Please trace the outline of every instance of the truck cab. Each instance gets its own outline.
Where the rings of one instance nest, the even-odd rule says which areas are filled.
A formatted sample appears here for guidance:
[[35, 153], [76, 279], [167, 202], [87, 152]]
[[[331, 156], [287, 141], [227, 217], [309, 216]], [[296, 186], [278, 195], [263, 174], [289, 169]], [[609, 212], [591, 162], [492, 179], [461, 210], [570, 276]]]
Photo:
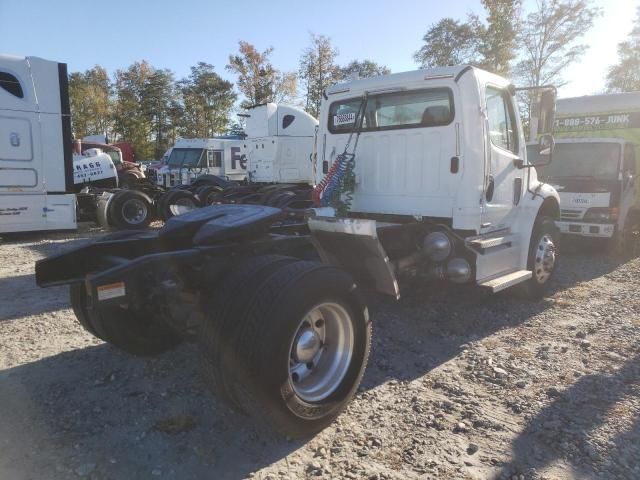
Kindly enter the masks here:
[[268, 103], [250, 108], [245, 115], [246, 119], [245, 131], [247, 135], [247, 141], [243, 143], [242, 156], [246, 158], [248, 167], [249, 181], [256, 183], [286, 183], [313, 184], [312, 159], [315, 146], [315, 137], [318, 125], [318, 121], [300, 108], [272, 103]]
[[[402, 264], [414, 269], [426, 268], [434, 276], [463, 283], [471, 281], [496, 291], [532, 279], [547, 282], [557, 247], [556, 233], [548, 232], [547, 241], [553, 237], [554, 245], [541, 244], [548, 261], [544, 268], [535, 266], [536, 259], [545, 263], [543, 256], [532, 254], [540, 241], [538, 224], [552, 222], [559, 216], [559, 196], [551, 186], [540, 181], [527, 155], [525, 138], [516, 105], [514, 88], [508, 80], [479, 69], [464, 66], [440, 68], [388, 75], [335, 85], [327, 89], [320, 116], [317, 183], [331, 185], [330, 176], [338, 159], [353, 155], [352, 187], [338, 193], [349, 204], [347, 218], [337, 218], [330, 201], [319, 202], [324, 206], [309, 223], [317, 243], [327, 262], [350, 265], [354, 271], [367, 264], [365, 277], [380, 278], [380, 272], [390, 272], [381, 283], [389, 294], [398, 294], [396, 277], [403, 274]], [[545, 112], [546, 133], [550, 132], [551, 111]]]
[[[593, 137], [559, 139], [556, 143], [554, 151], [554, 160], [550, 165], [538, 168], [538, 176], [552, 184], [559, 193], [561, 204], [561, 216], [558, 225], [562, 234], [611, 239], [624, 226], [624, 219], [634, 205], [636, 168], [635, 145], [622, 139]], [[536, 149], [532, 149], [533, 156]]]
[[557, 189], [561, 200], [561, 216], [558, 226], [564, 235], [606, 239], [613, 252], [621, 254], [632, 248], [640, 231], [640, 199], [636, 182], [638, 156], [640, 141], [640, 94], [635, 93], [587, 96], [559, 100], [555, 129], [557, 135], [553, 161], [550, 165], [539, 168], [538, 175]]
[[190, 185], [194, 180], [203, 175], [211, 175], [237, 181], [245, 180], [247, 176], [247, 168], [246, 161], [242, 159], [240, 154], [243, 143], [242, 138], [235, 137], [231, 138], [189, 139], [179, 139], [172, 148], [166, 164], [156, 169], [150, 167], [148, 173], [151, 179], [158, 185], [165, 188], [169, 188], [180, 185]]
[[76, 200], [73, 194], [74, 184], [69, 103], [67, 92], [67, 69], [65, 64], [34, 57], [21, 57], [0, 55], [0, 233], [24, 231], [70, 229], [76, 229]]

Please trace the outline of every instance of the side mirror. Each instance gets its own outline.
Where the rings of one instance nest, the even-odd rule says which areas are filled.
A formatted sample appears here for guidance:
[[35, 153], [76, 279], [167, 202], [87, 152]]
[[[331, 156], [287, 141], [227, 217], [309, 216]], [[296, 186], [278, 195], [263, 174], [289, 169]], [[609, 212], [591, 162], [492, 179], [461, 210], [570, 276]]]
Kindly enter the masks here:
[[556, 103], [556, 93], [555, 89], [549, 88], [540, 92], [539, 114], [538, 133], [541, 134], [551, 134], [555, 123]]
[[552, 160], [552, 156], [555, 145], [555, 140], [551, 134], [544, 134], [540, 136], [538, 146], [538, 153], [536, 157], [531, 159], [531, 163], [536, 167], [545, 166], [550, 164]]

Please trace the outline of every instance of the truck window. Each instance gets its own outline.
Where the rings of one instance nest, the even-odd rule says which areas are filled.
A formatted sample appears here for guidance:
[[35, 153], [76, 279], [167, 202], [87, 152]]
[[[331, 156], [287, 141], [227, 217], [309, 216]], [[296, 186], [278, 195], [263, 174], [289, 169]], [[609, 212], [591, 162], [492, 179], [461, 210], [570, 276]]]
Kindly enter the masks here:
[[198, 166], [204, 150], [195, 148], [174, 148], [169, 158], [168, 165], [171, 168], [192, 168]]
[[218, 151], [208, 150], [207, 153], [207, 163], [209, 168], [218, 168], [222, 167], [222, 156], [223, 152], [222, 151]]
[[547, 180], [575, 178], [587, 178], [597, 180], [613, 181], [618, 179], [621, 151], [621, 146], [617, 143], [593, 142], [586, 142], [582, 143], [556, 143], [553, 155], [553, 160], [549, 165], [537, 167], [538, 174], [540, 178]]
[[23, 90], [18, 79], [13, 75], [6, 72], [0, 72], [0, 88], [6, 91], [12, 95], [19, 98], [23, 98], [24, 96]]
[[516, 154], [518, 153], [518, 143], [516, 133], [514, 129], [515, 123], [515, 115], [507, 92], [494, 87], [487, 87], [486, 94], [486, 105], [491, 141], [497, 147], [502, 148]]
[[624, 154], [624, 166], [623, 171], [631, 174], [632, 175], [636, 175], [636, 164], [635, 147], [630, 144], [626, 144]]
[[[365, 115], [361, 132], [397, 129], [434, 127], [448, 125], [454, 119], [453, 96], [451, 90], [447, 88], [435, 88], [374, 95], [368, 97]], [[353, 128], [356, 121], [356, 116], [362, 102], [362, 98], [355, 98], [332, 103], [329, 110], [329, 131], [333, 133], [349, 133]]]

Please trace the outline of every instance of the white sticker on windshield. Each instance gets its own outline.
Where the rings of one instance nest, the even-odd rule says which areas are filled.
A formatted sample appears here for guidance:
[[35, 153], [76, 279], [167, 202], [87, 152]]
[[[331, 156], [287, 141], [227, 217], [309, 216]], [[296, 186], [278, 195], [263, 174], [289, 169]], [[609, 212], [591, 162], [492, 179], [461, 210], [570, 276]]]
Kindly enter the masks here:
[[338, 114], [334, 115], [334, 119], [333, 123], [335, 127], [336, 126], [355, 123], [356, 117], [356, 113], [354, 112], [350, 112], [352, 113]]

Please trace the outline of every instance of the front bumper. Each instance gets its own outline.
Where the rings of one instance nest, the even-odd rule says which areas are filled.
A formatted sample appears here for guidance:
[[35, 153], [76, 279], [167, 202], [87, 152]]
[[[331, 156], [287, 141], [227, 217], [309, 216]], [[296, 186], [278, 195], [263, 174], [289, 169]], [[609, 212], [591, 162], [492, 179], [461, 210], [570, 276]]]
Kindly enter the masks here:
[[557, 221], [556, 223], [561, 233], [566, 234], [590, 237], [606, 238], [610, 238], [614, 235], [615, 229], [615, 224], [607, 224], [589, 223], [573, 221]]

